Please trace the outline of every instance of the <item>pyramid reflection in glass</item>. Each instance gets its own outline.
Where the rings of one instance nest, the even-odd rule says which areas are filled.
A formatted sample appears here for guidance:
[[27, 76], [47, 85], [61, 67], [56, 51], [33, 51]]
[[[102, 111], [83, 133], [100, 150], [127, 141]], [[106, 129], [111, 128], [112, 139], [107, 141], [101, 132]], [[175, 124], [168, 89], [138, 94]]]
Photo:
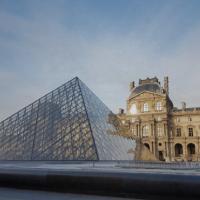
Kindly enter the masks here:
[[107, 132], [115, 127], [107, 123], [108, 116], [110, 111], [100, 100], [81, 80], [76, 77], [63, 85], [44, 96], [21, 110], [0, 123], [0, 160], [128, 160], [133, 159], [133, 155], [127, 153], [128, 151], [135, 146], [135, 142], [132, 140], [110, 134]]

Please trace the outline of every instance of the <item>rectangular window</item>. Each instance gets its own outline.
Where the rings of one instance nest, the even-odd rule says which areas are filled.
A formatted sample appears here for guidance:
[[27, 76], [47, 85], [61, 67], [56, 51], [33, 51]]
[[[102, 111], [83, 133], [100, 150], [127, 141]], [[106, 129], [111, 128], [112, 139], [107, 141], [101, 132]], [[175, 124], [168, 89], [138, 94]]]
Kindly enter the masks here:
[[157, 102], [156, 105], [156, 109], [157, 111], [161, 111], [162, 110], [162, 106], [161, 102]]
[[150, 126], [146, 125], [144, 127], [143, 125], [142, 134], [143, 132], [143, 137], [148, 137], [149, 135], [149, 127]]
[[137, 131], [136, 126], [133, 126], [131, 130], [132, 130], [132, 133], [135, 137], [137, 135]]
[[192, 137], [193, 137], [193, 128], [188, 128], [188, 135]]
[[149, 110], [148, 103], [144, 103], [144, 107], [143, 108], [144, 112], [148, 112]]
[[177, 128], [176, 131], [176, 136], [179, 137], [181, 136], [181, 128]]
[[157, 129], [157, 133], [158, 137], [161, 137], [162, 135], [162, 129], [161, 125], [158, 125]]

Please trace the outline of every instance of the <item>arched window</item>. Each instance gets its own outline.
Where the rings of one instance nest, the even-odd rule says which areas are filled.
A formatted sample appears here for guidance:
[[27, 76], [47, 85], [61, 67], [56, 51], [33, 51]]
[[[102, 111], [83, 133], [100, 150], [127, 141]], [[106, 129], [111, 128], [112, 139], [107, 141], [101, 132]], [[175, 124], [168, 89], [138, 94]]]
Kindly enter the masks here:
[[162, 103], [161, 102], [157, 102], [156, 105], [156, 109], [157, 111], [161, 111], [162, 109]]
[[147, 125], [143, 126], [142, 133], [143, 137], [148, 137], [149, 135], [149, 127], [150, 126]]
[[187, 147], [188, 155], [196, 154], [195, 153], [195, 145], [192, 143], [188, 144]]
[[182, 155], [183, 153], [183, 148], [181, 144], [177, 143], [175, 146], [175, 156], [178, 157]]
[[132, 106], [130, 108], [130, 113], [133, 114], [137, 114], [137, 109], [136, 104], [132, 104]]
[[143, 108], [144, 112], [148, 112], [149, 111], [149, 107], [148, 103], [144, 103]]

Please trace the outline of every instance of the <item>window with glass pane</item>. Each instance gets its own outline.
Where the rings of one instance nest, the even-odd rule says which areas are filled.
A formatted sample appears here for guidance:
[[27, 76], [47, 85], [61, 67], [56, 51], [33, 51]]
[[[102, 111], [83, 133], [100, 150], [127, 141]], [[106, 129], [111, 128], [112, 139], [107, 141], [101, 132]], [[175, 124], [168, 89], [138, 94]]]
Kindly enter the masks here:
[[191, 128], [188, 128], [188, 135], [192, 137], [193, 135], [193, 128], [189, 127]]
[[191, 123], [192, 119], [191, 116], [190, 118], [189, 116], [188, 121], [190, 121]]
[[144, 104], [143, 108], [144, 112], [148, 112], [149, 110], [149, 108], [148, 103], [144, 103]]
[[149, 135], [149, 127], [150, 126], [147, 125], [143, 126], [143, 130], [142, 128], [143, 132], [142, 130], [143, 136], [144, 137], [148, 137]]
[[157, 111], [161, 111], [162, 109], [162, 103], [161, 102], [157, 102], [156, 105], [156, 109]]
[[181, 128], [177, 128], [176, 131], [176, 136], [179, 137], [181, 136]]
[[161, 137], [162, 135], [162, 126], [159, 124], [157, 127], [157, 133], [158, 137]]

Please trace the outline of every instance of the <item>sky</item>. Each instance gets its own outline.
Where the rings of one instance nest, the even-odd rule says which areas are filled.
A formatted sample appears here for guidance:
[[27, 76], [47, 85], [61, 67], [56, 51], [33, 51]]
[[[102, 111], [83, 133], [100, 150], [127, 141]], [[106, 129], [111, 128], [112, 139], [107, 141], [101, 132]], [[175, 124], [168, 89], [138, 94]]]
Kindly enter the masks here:
[[77, 76], [114, 112], [117, 112], [119, 107], [125, 108], [127, 98], [129, 94], [129, 83], [134, 80], [137, 85], [140, 78], [152, 77], [157, 76], [162, 83], [165, 76], [169, 76], [170, 90], [170, 96], [176, 107], [180, 107], [180, 102], [185, 101], [188, 107], [200, 106], [200, 94], [199, 90], [200, 82], [200, 0], [194, 0], [32, 0], [0, 0], [0, 121], [62, 84]]

